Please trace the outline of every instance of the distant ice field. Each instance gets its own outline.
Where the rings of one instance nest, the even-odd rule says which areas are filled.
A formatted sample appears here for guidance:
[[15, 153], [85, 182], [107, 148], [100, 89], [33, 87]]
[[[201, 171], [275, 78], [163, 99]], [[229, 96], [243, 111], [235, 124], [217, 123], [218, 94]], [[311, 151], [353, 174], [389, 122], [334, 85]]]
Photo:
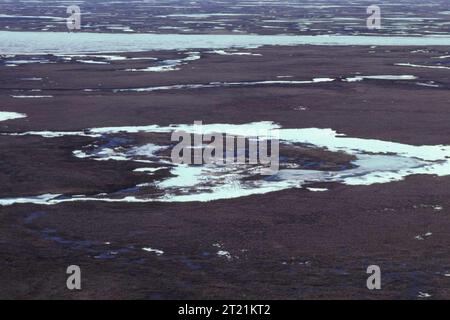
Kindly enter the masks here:
[[327, 45], [400, 46], [450, 46], [450, 36], [411, 36], [407, 37], [385, 36], [353, 36], [331, 35], [306, 36], [286, 35], [220, 35], [168, 34], [118, 34], [79, 32], [75, 33], [61, 32], [52, 32], [0, 31], [0, 54], [66, 54], [112, 52], [130, 52], [160, 50], [213, 49], [220, 49], [238, 47], [257, 47], [267, 45], [283, 45], [287, 46], [304, 45]]

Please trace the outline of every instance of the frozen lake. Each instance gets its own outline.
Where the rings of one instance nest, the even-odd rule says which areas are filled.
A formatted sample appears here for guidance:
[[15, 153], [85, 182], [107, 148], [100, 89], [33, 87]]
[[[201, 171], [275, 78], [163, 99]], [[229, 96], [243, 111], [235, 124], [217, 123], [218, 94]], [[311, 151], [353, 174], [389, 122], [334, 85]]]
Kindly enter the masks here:
[[399, 46], [450, 46], [450, 36], [414, 36], [410, 37], [382, 36], [352, 36], [330, 35], [306, 36], [284, 35], [204, 35], [182, 34], [117, 34], [80, 32], [76, 33], [60, 32], [26, 32], [0, 31], [1, 54], [62, 54], [112, 52], [130, 52], [160, 50], [207, 49], [219, 49], [237, 47], [256, 47], [266, 45], [332, 45]]

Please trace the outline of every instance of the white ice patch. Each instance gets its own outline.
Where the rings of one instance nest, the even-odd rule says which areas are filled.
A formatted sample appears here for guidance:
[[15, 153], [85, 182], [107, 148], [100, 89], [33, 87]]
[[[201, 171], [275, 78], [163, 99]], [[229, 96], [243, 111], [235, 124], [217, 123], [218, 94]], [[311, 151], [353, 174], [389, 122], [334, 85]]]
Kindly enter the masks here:
[[315, 78], [311, 80], [294, 80], [290, 81], [286, 80], [278, 80], [256, 81], [229, 82], [212, 82], [205, 84], [183, 84], [163, 86], [152, 87], [142, 88], [137, 88], [117, 89], [113, 91], [117, 92], [149, 92], [167, 90], [180, 90], [195, 89], [210, 88], [233, 87], [263, 86], [278, 85], [299, 85], [329, 82], [336, 81], [332, 78]]
[[368, 80], [413, 80], [417, 79], [417, 77], [413, 75], [372, 75], [368, 76], [361, 76], [349, 77], [345, 79], [344, 80], [348, 82], [357, 82], [362, 81], [367, 79]]
[[10, 198], [8, 198], [0, 199], [0, 205], [3, 206], [7, 206], [15, 204], [24, 204], [29, 203], [45, 205], [50, 205], [53, 203], [50, 201], [62, 195], [58, 194], [44, 194], [42, 195], [28, 197]]
[[16, 65], [33, 64], [44, 64], [55, 63], [50, 61], [46, 59], [35, 59], [33, 58], [29, 60], [7, 60], [6, 63], [10, 65]]
[[132, 148], [129, 153], [139, 156], [145, 156], [150, 158], [151, 157], [156, 157], [155, 153], [161, 150], [167, 148], [153, 144], [147, 144], [139, 147]]
[[450, 58], [450, 55], [445, 55], [443, 56], [434, 57], [432, 58], [439, 59], [445, 59]]
[[54, 96], [50, 95], [11, 95], [12, 98], [26, 99], [30, 99], [47, 98], [51, 98]]
[[14, 112], [6, 112], [0, 111], [0, 121], [4, 121], [8, 120], [24, 118], [26, 117], [26, 114]]
[[158, 249], [154, 249], [149, 247], [145, 248], [143, 248], [141, 249], [147, 252], [154, 253], [158, 256], [160, 256], [164, 254], [164, 251]]
[[215, 54], [222, 55], [227, 55], [244, 56], [262, 56], [262, 54], [257, 54], [250, 52], [239, 52], [231, 51], [219, 50], [215, 50], [210, 52]]
[[30, 77], [32, 78], [22, 78], [19, 80], [28, 81], [42, 81], [42, 78], [34, 77]]
[[[116, 61], [123, 61], [128, 59], [129, 58], [123, 56], [117, 55], [93, 55], [95, 54], [85, 55], [81, 54], [77, 55], [69, 54], [64, 54], [62, 55], [56, 55], [56, 57], [62, 58], [62, 59], [67, 61], [71, 60], [75, 57], [75, 61], [85, 63], [91, 63], [110, 64], [107, 62]], [[105, 61], [97, 61], [92, 59], [100, 59]]]
[[425, 83], [423, 82], [418, 82], [416, 83], [417, 85], [427, 87], [438, 88], [442, 87], [441, 85], [437, 84], [432, 81], [430, 82]]
[[[167, 148], [164, 146], [159, 146], [152, 144], [148, 144], [138, 147], [134, 147], [127, 151], [119, 151], [114, 148], [106, 147], [101, 147], [89, 152], [78, 150], [73, 151], [73, 155], [78, 158], [90, 158], [94, 160], [101, 161], [115, 160], [116, 161], [129, 161], [144, 162], [151, 163], [151, 160], [147, 160], [137, 159], [136, 157], [154, 158], [158, 157], [154, 154], [158, 151]], [[85, 134], [85, 136], [92, 136], [97, 137], [101, 135], [93, 134], [94, 135]], [[160, 169], [158, 167], [155, 171]], [[147, 167], [142, 169], [148, 169]]]
[[399, 66], [404, 66], [409, 67], [422, 68], [439, 69], [450, 69], [450, 67], [446, 66], [436, 65], [430, 66], [432, 65], [423, 65], [407, 63], [397, 63], [394, 65]]
[[217, 255], [220, 257], [224, 257], [228, 260], [231, 260], [232, 258], [231, 254], [228, 251], [220, 250], [217, 253]]
[[61, 17], [53, 16], [36, 16], [18, 15], [0, 14], [0, 18], [5, 18], [24, 19], [30, 19], [34, 20], [37, 19], [48, 20], [61, 21], [65, 21], [65, 18]]
[[2, 135], [19, 136], [24, 136], [31, 135], [40, 136], [46, 138], [55, 138], [69, 136], [74, 136], [95, 137], [99, 137], [102, 135], [96, 134], [91, 134], [80, 131], [60, 131], [62, 132], [54, 131], [27, 131], [29, 132], [17, 133], [2, 133]]
[[421, 298], [428, 298], [432, 297], [429, 293], [423, 292], [419, 292], [418, 296], [416, 297]]
[[151, 174], [157, 171], [162, 169], [166, 169], [166, 167], [149, 168], [145, 167], [143, 168], [138, 168], [133, 170], [133, 172], [141, 172]]
[[108, 62], [104, 61], [88, 60], [76, 60], [77, 62], [87, 64], [100, 64], [102, 65], [109, 64]]
[[315, 188], [309, 187], [306, 189], [312, 192], [324, 192], [330, 190], [326, 188]]
[[174, 71], [179, 70], [181, 66], [191, 61], [193, 61], [197, 60], [201, 58], [201, 56], [199, 52], [190, 52], [188, 56], [185, 58], [181, 59], [177, 59], [165, 60], [161, 62], [155, 66], [153, 66], [141, 69], [127, 69], [124, 71], [139, 72], [163, 72]]

